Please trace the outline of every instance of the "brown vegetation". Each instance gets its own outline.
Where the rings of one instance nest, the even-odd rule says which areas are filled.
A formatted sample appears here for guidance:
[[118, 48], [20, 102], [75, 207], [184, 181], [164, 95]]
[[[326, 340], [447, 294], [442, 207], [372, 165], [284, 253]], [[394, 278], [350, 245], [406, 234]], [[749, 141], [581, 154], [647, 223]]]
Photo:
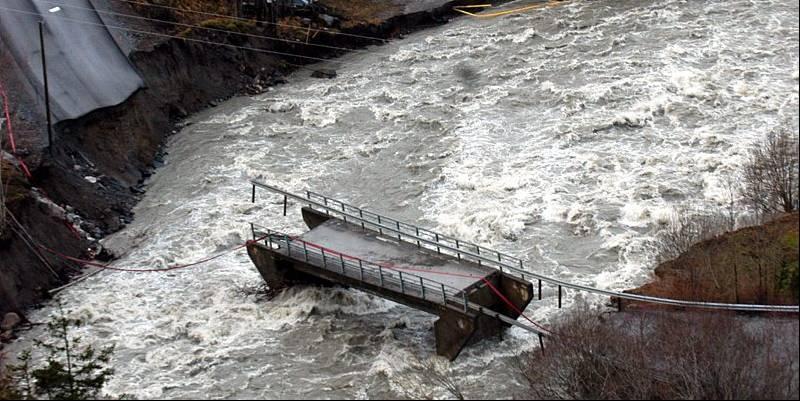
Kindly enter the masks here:
[[[140, 15], [150, 18], [169, 21], [196, 24], [214, 18], [206, 14], [201, 14], [197, 12], [236, 16], [236, 8], [237, 0], [140, 0], [139, 3], [146, 3], [159, 6], [165, 6], [173, 8], [155, 7], [142, 4], [131, 4], [131, 7]], [[177, 31], [182, 28], [178, 27], [173, 29]], [[188, 11], [179, 11], [174, 9], [186, 10]]]
[[[798, 213], [791, 213], [760, 226], [748, 227], [707, 239], [683, 249], [684, 244], [690, 244], [692, 238], [702, 237], [703, 228], [685, 229], [671, 229], [670, 233], [689, 232], [683, 240], [680, 235], [669, 235], [665, 238], [678, 238], [665, 241], [668, 254], [672, 252], [680, 252], [679, 256], [663, 263], [655, 269], [656, 280], [630, 292], [640, 294], [680, 299], [738, 303], [781, 304], [797, 304], [800, 297], [800, 286], [798, 282], [798, 223], [800, 219]], [[699, 228], [710, 224], [697, 223]]]
[[545, 352], [534, 352], [521, 361], [522, 370], [529, 381], [531, 398], [554, 399], [798, 399], [798, 320], [776, 320], [707, 313], [675, 314], [663, 311], [615, 314], [610, 321], [604, 321], [596, 312], [584, 307], [574, 311], [553, 329], [556, 335], [545, 342]]
[[[765, 139], [753, 145], [739, 175], [729, 177], [726, 184], [731, 199], [725, 212], [702, 216], [682, 213], [658, 233], [655, 245], [660, 264], [655, 270], [657, 280], [629, 292], [647, 295], [687, 300], [724, 302], [728, 303], [797, 304], [800, 299], [800, 290], [798, 260], [798, 175], [800, 171], [797, 136], [784, 127], [770, 132]], [[737, 209], [737, 194], [748, 211], [754, 212], [756, 225], [733, 231], [746, 214]]]
[[383, 22], [383, 20], [399, 10], [398, 6], [390, 0], [319, 0], [318, 4], [340, 17], [343, 20], [341, 28], [346, 29], [361, 25], [377, 25]]

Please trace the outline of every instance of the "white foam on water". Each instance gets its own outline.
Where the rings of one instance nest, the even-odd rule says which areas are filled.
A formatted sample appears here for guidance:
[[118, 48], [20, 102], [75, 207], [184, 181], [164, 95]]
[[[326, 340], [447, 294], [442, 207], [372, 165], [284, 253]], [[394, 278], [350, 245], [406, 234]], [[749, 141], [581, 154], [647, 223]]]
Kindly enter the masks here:
[[[125, 255], [114, 265], [146, 269], [194, 261], [249, 239], [250, 221], [293, 234], [304, 230], [293, 201], [285, 218], [279, 197], [259, 192], [258, 204], [251, 205], [248, 179], [256, 178], [296, 192], [307, 189], [337, 197], [522, 257], [529, 269], [582, 284], [618, 291], [643, 283], [652, 271], [651, 241], [660, 226], [679, 208], [708, 212], [726, 203], [726, 179], [745, 156], [749, 145], [785, 119], [798, 126], [798, 9], [795, 1], [747, 1], [573, 2], [544, 10], [486, 21], [465, 19], [373, 49], [374, 55], [350, 55], [334, 80], [314, 80], [301, 73], [260, 97], [235, 99], [192, 117], [192, 125], [170, 139], [167, 163], [153, 178], [132, 224], [107, 242], [124, 242]], [[117, 373], [107, 387], [112, 396], [126, 393], [138, 398], [311, 398], [400, 396], [404, 377], [433, 352], [432, 317], [358, 291], [333, 288], [293, 288], [264, 303], [242, 295], [236, 289], [262, 280], [244, 253], [227, 255], [197, 269], [159, 274], [103, 273], [65, 290], [61, 298], [71, 313], [88, 316], [90, 324], [78, 331], [89, 343], [118, 345], [114, 363]], [[514, 327], [501, 339], [482, 341], [448, 366], [469, 398], [511, 397], [526, 385], [506, 378], [514, 357], [538, 346], [536, 337]], [[545, 287], [545, 300], [532, 303], [525, 314], [545, 325], [557, 321], [563, 310], [557, 309], [554, 288]], [[597, 306], [608, 299], [567, 290], [564, 299], [566, 309], [583, 300]], [[44, 320], [52, 306], [33, 313], [33, 319]], [[17, 345], [24, 346], [39, 331], [33, 331]], [[458, 72], [467, 69], [475, 73], [467, 80]], [[425, 388], [439, 398], [447, 395]]]

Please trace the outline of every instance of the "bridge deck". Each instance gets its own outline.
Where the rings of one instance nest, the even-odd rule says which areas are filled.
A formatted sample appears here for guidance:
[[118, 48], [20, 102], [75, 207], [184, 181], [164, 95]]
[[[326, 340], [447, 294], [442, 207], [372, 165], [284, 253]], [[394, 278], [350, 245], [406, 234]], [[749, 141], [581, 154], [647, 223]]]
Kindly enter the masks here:
[[344, 254], [392, 268], [398, 268], [406, 272], [461, 290], [465, 290], [482, 282], [483, 278], [493, 274], [495, 270], [465, 261], [460, 261], [453, 257], [439, 254], [431, 250], [417, 247], [406, 242], [398, 241], [387, 235], [380, 235], [374, 231], [362, 229], [358, 226], [335, 219], [330, 219], [302, 235], [303, 240]]
[[304, 206], [301, 210], [303, 219], [311, 230], [300, 236], [292, 236], [272, 230], [258, 231], [252, 226], [254, 240], [247, 245], [248, 252], [256, 267], [271, 288], [281, 288], [297, 284], [342, 285], [367, 291], [384, 298], [440, 316], [434, 324], [437, 353], [453, 360], [467, 344], [499, 333], [505, 327], [512, 324], [540, 334], [539, 330], [518, 323], [516, 319], [533, 297], [532, 284], [486, 266], [466, 260], [461, 255], [442, 254], [438, 246], [428, 248], [391, 236], [400, 234], [371, 229]]

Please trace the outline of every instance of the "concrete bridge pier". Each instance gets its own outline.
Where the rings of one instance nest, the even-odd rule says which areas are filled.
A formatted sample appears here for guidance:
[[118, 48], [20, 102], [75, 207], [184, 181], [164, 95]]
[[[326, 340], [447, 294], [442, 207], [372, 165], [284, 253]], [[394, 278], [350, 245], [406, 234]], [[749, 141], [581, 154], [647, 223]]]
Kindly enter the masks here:
[[[303, 210], [303, 218], [312, 230], [300, 237], [277, 236], [264, 242], [250, 243], [247, 248], [249, 256], [270, 288], [283, 288], [299, 284], [324, 285], [336, 285], [360, 289], [390, 300], [440, 316], [434, 324], [437, 354], [454, 360], [463, 348], [486, 338], [499, 335], [508, 324], [486, 314], [482, 307], [515, 320], [533, 298], [533, 287], [531, 283], [482, 266], [410, 244], [362, 228], [358, 225], [335, 219], [315, 211]], [[382, 261], [380, 267], [374, 261]]]

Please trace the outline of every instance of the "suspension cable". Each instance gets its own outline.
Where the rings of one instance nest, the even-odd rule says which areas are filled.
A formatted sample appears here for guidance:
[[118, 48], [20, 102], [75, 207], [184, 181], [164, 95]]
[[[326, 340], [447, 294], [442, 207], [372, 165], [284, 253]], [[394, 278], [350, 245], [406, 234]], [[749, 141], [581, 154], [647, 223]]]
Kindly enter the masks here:
[[[286, 39], [274, 36], [270, 36], [210, 27], [194, 24], [183, 23], [122, 13], [97, 9], [64, 4], [60, 2], [51, 0], [33, 0], [66, 8], [95, 12], [102, 14], [112, 15], [121, 17], [177, 26], [188, 28], [205, 30], [209, 31], [255, 38], [301, 45], [312, 46], [358, 53], [372, 53], [369, 51], [315, 43], [311, 43], [295, 40]], [[307, 28], [300, 26], [295, 26], [296, 29], [306, 30]]]
[[[95, 26], [118, 30], [126, 32], [143, 34], [176, 39], [192, 42], [221, 46], [241, 50], [245, 50], [263, 53], [274, 54], [288, 57], [301, 58], [309, 60], [336, 63], [342, 65], [357, 65], [356, 63], [310, 56], [306, 56], [292, 53], [282, 52], [250, 47], [199, 39], [182, 37], [180, 36], [128, 28], [112, 25], [97, 23], [65, 17], [59, 18], [65, 21], [72, 22], [77, 24]], [[29, 15], [36, 17], [40, 17], [39, 13], [0, 6], [0, 10], [5, 10], [14, 13]], [[315, 69], [287, 62], [289, 64], [301, 68], [309, 69], [313, 71]]]
[[[149, 7], [165, 9], [187, 13], [191, 13], [210, 16], [238, 21], [252, 21], [251, 19], [236, 17], [222, 14], [191, 10], [159, 4], [155, 4], [138, 1], [128, 0], [112, 0], [119, 2], [137, 5]], [[329, 33], [329, 34], [346, 36], [382, 42], [388, 42], [387, 39], [377, 37], [362, 35], [340, 32], [334, 32], [321, 29], [309, 28], [311, 31]], [[269, 22], [265, 21], [260, 21], [266, 24], [285, 27], [296, 28], [296, 26], [287, 24]]]

